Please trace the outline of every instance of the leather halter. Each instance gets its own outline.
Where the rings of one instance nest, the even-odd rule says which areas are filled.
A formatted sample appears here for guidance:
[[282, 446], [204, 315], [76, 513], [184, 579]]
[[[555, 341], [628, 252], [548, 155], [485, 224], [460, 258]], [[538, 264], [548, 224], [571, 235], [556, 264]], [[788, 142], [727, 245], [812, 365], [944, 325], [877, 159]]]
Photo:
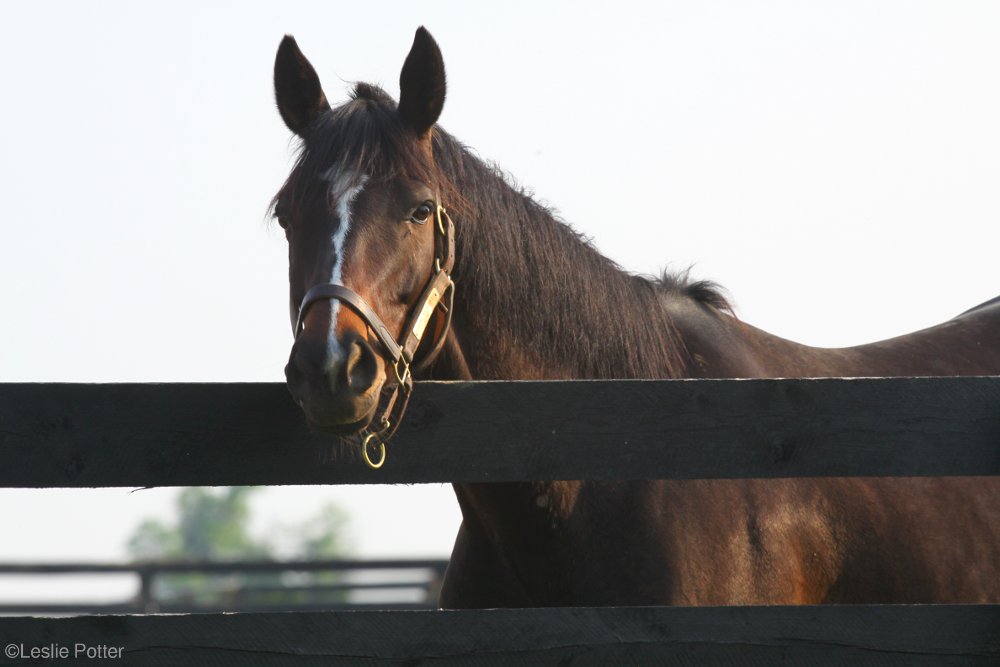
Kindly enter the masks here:
[[[349, 306], [375, 334], [382, 346], [384, 358], [391, 364], [397, 380], [388, 391], [384, 410], [373, 420], [376, 430], [369, 426], [361, 432], [363, 457], [369, 466], [377, 469], [384, 464], [386, 456], [386, 444], [398, 427], [412, 392], [413, 372], [425, 369], [437, 357], [444, 345], [450, 326], [453, 308], [455, 286], [451, 278], [455, 257], [455, 237], [454, 224], [444, 208], [439, 204], [436, 209], [434, 230], [435, 244], [434, 269], [403, 330], [402, 341], [395, 340], [381, 318], [361, 296], [346, 286], [332, 283], [317, 284], [308, 290], [299, 307], [294, 334], [297, 339], [304, 327], [304, 319], [309, 307], [317, 301], [335, 299]], [[419, 360], [414, 359], [428, 325], [438, 308], [445, 314], [444, 325], [429, 351]], [[370, 455], [369, 447], [377, 447], [378, 455], [374, 461]]]

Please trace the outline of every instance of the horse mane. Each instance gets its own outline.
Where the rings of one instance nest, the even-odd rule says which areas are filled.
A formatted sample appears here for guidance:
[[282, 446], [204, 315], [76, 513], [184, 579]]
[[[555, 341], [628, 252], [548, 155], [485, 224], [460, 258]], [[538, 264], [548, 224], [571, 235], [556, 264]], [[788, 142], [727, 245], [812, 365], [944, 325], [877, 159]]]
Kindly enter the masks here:
[[[686, 276], [664, 276], [658, 280], [625, 272], [618, 264], [601, 254], [587, 238], [517, 186], [507, 173], [482, 160], [444, 130], [435, 129], [435, 161], [465, 200], [455, 222], [462, 226], [457, 236], [459, 262], [455, 270], [459, 290], [473, 289], [472, 303], [490, 303], [479, 316], [487, 320], [479, 329], [489, 331], [509, 329], [512, 323], [533, 323], [516, 332], [512, 344], [531, 347], [546, 366], [566, 372], [565, 377], [598, 378], [685, 377], [687, 351], [663, 303], [663, 291], [677, 289], [704, 304], [728, 310], [728, 303], [711, 282], [690, 282]], [[491, 348], [506, 344], [503, 340], [489, 341]]]
[[653, 279], [662, 293], [672, 296], [690, 299], [704, 306], [734, 316], [734, 309], [723, 288], [715, 282], [708, 280], [695, 280], [691, 278], [691, 266], [679, 272], [673, 273], [665, 271], [658, 277]]
[[[687, 272], [654, 279], [629, 273], [596, 250], [590, 241], [519, 187], [497, 167], [487, 163], [437, 125], [433, 135], [434, 162], [430, 164], [409, 131], [399, 122], [395, 101], [378, 86], [358, 82], [348, 102], [321, 116], [307, 133], [297, 161], [281, 193], [291, 190], [292, 201], [324, 192], [322, 178], [332, 165], [377, 179], [401, 175], [440, 184], [442, 198], [456, 224], [457, 261], [453, 274], [463, 301], [485, 305], [476, 311], [477, 331], [491, 332], [495, 339], [476, 342], [486, 350], [530, 351], [532, 361], [550, 370], [546, 377], [585, 378], [628, 378], [685, 377], [687, 352], [663, 302], [664, 292], [680, 294], [712, 308], [729, 311], [729, 304], [713, 282], [689, 280]], [[502, 369], [490, 369], [488, 356], [479, 361], [479, 379], [501, 379]]]

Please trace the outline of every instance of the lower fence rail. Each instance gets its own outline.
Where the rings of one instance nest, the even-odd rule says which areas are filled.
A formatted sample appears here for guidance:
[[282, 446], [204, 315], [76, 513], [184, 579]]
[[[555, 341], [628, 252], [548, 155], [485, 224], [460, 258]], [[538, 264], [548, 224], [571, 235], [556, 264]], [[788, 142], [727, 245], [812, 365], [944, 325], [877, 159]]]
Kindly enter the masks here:
[[[440, 586], [449, 561], [442, 559], [397, 559], [362, 559], [225, 561], [152, 561], [133, 563], [0, 563], [0, 616], [165, 613], [258, 612], [378, 609], [436, 609]], [[137, 595], [111, 602], [11, 600], [2, 587], [13, 576], [31, 576], [40, 584], [56, 585], [63, 577], [102, 577], [124, 575], [139, 578]], [[169, 589], [162, 584], [171, 577], [196, 577], [195, 581]], [[286, 575], [298, 575], [297, 583], [288, 583]]]
[[439, 611], [366, 611], [117, 616], [92, 616], [65, 618], [0, 617], [0, 639], [5, 645], [0, 664], [92, 664], [88, 660], [107, 659], [130, 665], [212, 665], [267, 666], [417, 664], [529, 665], [534, 664], [613, 665], [629, 664], [754, 665], [793, 664], [829, 665], [1000, 664], [1000, 605], [826, 605], [816, 606], [552, 608]]

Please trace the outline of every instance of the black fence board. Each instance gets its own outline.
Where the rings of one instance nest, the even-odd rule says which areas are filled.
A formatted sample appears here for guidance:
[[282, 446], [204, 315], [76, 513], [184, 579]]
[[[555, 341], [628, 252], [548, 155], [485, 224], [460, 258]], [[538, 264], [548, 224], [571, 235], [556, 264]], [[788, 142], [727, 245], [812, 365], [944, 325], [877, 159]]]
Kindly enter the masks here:
[[[237, 665], [241, 666], [426, 664], [527, 665], [573, 664], [578, 665], [666, 664], [679, 665], [903, 665], [998, 664], [999, 656], [1000, 606], [856, 606], [671, 608], [585, 608], [399, 612], [349, 612], [172, 616], [101, 616], [60, 619], [0, 618], [0, 633], [7, 645], [0, 664], [35, 664], [20, 657], [35, 647], [65, 648], [73, 655], [79, 643], [86, 647], [123, 648], [121, 662], [130, 666], [193, 665]], [[91, 664], [78, 657], [77, 661], [52, 659], [51, 664]]]
[[[0, 616], [109, 614], [307, 611], [361, 609], [436, 609], [438, 592], [448, 564], [444, 559], [338, 559], [326, 560], [158, 561], [126, 563], [66, 562], [30, 563], [0, 563], [0, 591], [4, 583], [16, 577], [32, 577], [39, 582], [46, 578], [53, 585], [69, 576], [85, 576], [94, 580], [106, 576], [132, 575], [139, 585], [138, 593], [115, 601], [89, 602], [76, 598], [57, 602], [33, 600], [29, 596], [16, 600], [0, 600]], [[186, 588], [181, 592], [165, 593], [159, 583], [173, 575], [196, 575], [202, 579], [198, 589]], [[291, 584], [285, 575], [293, 573], [340, 574], [335, 581], [310, 577]], [[262, 583], [245, 575], [276, 574]]]
[[365, 570], [433, 570], [443, 573], [447, 566], [447, 560], [424, 558], [344, 559], [323, 560], [248, 560], [226, 561], [198, 560], [142, 561], [128, 563], [64, 562], [0, 562], [0, 575], [106, 574], [130, 573], [148, 575], [169, 574], [204, 574], [312, 572], [337, 572]]
[[371, 471], [356, 457], [337, 455], [337, 439], [311, 433], [281, 384], [0, 384], [0, 487], [62, 487], [523, 481], [541, 479], [611, 479], [851, 476], [1000, 475], [1000, 377], [945, 378], [419, 383], [384, 469]]

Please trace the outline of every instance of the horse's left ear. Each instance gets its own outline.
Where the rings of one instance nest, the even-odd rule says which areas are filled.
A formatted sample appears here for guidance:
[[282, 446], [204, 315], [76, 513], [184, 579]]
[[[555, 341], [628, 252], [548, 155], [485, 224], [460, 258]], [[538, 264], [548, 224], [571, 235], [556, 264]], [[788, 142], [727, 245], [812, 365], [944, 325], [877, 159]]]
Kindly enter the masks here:
[[432, 126], [437, 122], [443, 108], [446, 90], [445, 72], [443, 60], [439, 47], [428, 31], [422, 26], [417, 29], [411, 49], [403, 65], [400, 76], [400, 98], [398, 110], [404, 123], [415, 131], [418, 136], [426, 138]]

